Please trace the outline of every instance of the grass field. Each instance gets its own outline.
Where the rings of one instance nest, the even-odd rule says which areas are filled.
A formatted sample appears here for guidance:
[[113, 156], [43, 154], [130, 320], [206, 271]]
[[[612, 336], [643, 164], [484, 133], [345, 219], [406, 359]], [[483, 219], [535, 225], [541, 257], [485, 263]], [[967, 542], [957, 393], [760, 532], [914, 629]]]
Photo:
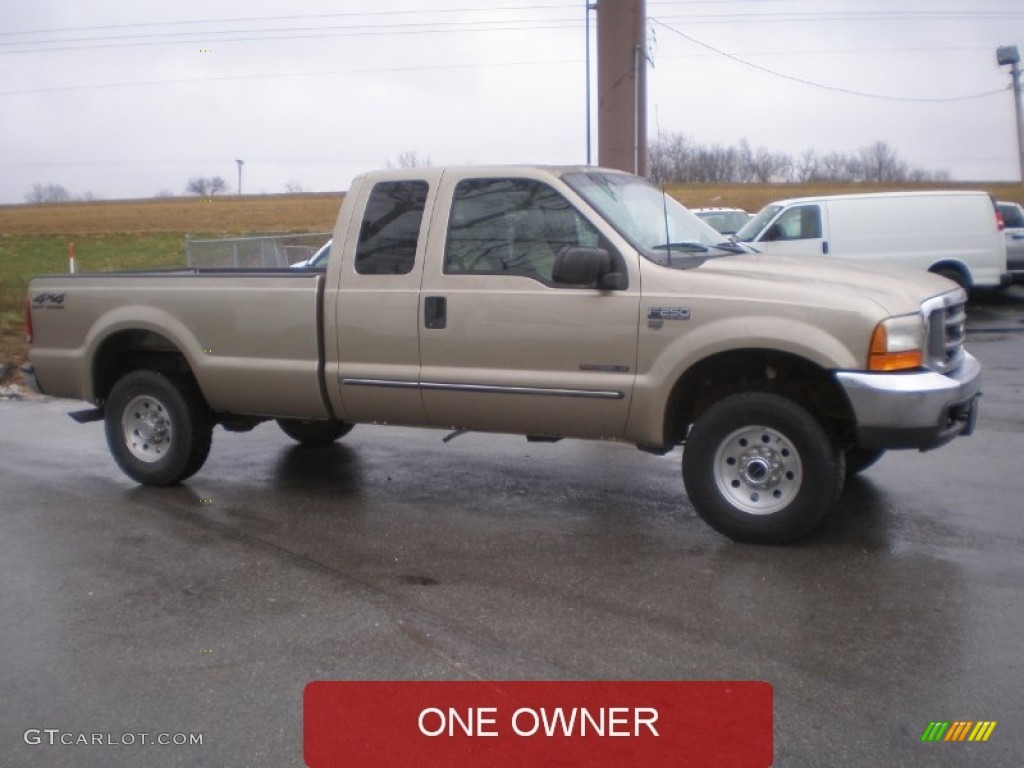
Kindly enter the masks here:
[[[329, 231], [333, 228], [342, 193], [199, 198], [165, 198], [119, 201], [100, 201], [53, 204], [0, 206], [0, 363], [24, 361], [26, 351], [22, 328], [25, 291], [30, 275], [68, 271], [68, 243], [74, 241], [78, 271], [99, 271], [184, 266], [184, 236], [208, 237]], [[922, 187], [918, 185], [677, 185], [668, 188], [669, 193], [689, 207], [738, 207], [754, 212], [773, 200], [803, 196], [917, 189], [984, 189], [1000, 200], [1024, 201], [1024, 184], [958, 183]]]
[[255, 233], [264, 234], [329, 230], [333, 227], [342, 193], [317, 195], [288, 195], [162, 198], [119, 201], [100, 201], [34, 205], [0, 206], [0, 235], [71, 235], [121, 233], [148, 233], [221, 235]]

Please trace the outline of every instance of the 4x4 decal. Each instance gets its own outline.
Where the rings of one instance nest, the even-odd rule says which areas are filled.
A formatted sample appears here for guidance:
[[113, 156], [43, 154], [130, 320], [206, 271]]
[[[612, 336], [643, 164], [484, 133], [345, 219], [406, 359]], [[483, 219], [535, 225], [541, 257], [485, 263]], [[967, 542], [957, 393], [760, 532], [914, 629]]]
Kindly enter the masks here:
[[45, 309], [63, 309], [66, 295], [66, 292], [56, 293], [51, 293], [45, 292], [39, 294], [32, 299], [32, 304], [34, 308]]

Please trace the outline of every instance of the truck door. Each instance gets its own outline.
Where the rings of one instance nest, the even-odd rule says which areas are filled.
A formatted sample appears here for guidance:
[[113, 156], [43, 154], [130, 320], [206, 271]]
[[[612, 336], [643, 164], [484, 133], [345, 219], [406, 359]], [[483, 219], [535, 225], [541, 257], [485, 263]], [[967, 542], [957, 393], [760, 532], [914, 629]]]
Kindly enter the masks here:
[[419, 293], [422, 271], [428, 205], [432, 202], [436, 186], [429, 181], [430, 171], [424, 178], [385, 180], [359, 188], [343, 244], [333, 244], [341, 260], [339, 288], [324, 304], [335, 309], [333, 333], [326, 334], [329, 342], [334, 339], [337, 346], [337, 374], [344, 419], [422, 426], [426, 420], [418, 387], [419, 365]]
[[635, 376], [640, 279], [634, 274], [627, 284], [611, 290], [556, 284], [552, 272], [557, 254], [566, 247], [606, 248], [626, 274], [627, 264], [593, 224], [550, 184], [530, 178], [462, 178], [447, 173], [440, 184], [434, 220], [448, 225], [431, 227], [420, 311], [421, 386], [428, 423], [438, 427], [511, 432], [540, 436], [615, 437], [624, 434]]
[[804, 256], [809, 255], [820, 256], [829, 254], [829, 244], [826, 234], [827, 222], [824, 221], [822, 206], [815, 204], [800, 204], [785, 208], [758, 238], [754, 245], [758, 249], [771, 254]]

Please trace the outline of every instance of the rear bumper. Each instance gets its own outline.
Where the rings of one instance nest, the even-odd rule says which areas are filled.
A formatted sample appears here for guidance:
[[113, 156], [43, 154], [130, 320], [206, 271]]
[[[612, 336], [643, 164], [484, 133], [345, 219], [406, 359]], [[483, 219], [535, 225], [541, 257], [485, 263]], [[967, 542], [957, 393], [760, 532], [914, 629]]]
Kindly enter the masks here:
[[933, 372], [891, 373], [838, 372], [836, 377], [846, 394], [855, 415], [858, 444], [866, 448], [891, 449], [913, 448], [927, 450], [938, 447], [957, 437], [972, 434], [977, 415], [977, 402], [980, 395], [981, 364], [972, 355], [966, 354], [958, 370], [947, 375]]

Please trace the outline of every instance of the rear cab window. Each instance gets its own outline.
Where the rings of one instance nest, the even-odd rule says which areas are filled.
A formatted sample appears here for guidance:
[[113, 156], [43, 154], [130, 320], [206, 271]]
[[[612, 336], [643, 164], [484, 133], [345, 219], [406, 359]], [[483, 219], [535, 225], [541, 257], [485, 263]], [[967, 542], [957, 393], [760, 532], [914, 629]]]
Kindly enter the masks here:
[[429, 186], [425, 180], [379, 181], [371, 190], [362, 216], [354, 264], [356, 273], [362, 275], [409, 274], [414, 268], [418, 242]]

